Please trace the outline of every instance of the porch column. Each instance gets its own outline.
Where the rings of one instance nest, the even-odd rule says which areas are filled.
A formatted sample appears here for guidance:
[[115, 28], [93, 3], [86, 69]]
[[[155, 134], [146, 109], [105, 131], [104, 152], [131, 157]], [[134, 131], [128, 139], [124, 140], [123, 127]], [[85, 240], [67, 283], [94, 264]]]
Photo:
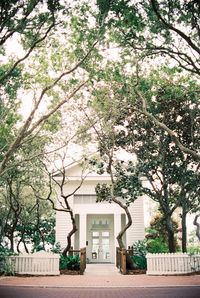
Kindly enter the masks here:
[[86, 235], [87, 229], [86, 231], [87, 227], [87, 219], [86, 214], [80, 214], [80, 223], [79, 238], [80, 236], [79, 243], [80, 247], [78, 248], [82, 248], [86, 247]]

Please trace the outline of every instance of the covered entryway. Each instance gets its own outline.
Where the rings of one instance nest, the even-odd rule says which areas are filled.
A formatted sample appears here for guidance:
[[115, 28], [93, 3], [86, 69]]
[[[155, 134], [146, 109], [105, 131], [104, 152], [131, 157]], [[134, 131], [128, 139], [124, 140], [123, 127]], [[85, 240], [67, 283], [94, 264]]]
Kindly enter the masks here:
[[90, 214], [91, 215], [87, 215], [87, 256], [89, 263], [114, 263], [114, 215], [112, 214], [103, 214], [99, 215], [93, 214], [94, 215]]

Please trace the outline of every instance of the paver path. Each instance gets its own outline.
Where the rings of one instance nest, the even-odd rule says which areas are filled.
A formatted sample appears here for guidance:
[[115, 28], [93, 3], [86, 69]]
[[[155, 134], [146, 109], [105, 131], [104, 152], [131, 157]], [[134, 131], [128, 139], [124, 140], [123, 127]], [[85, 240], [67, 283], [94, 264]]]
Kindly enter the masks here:
[[99, 265], [89, 264], [86, 271], [84, 275], [64, 275], [56, 276], [22, 277], [0, 277], [0, 286], [6, 285], [9, 286], [19, 286], [42, 287], [71, 287], [78, 288], [82, 287], [86, 288], [101, 287], [164, 287], [168, 286], [172, 287], [183, 286], [200, 286], [200, 275], [184, 276], [148, 276], [144, 274], [140, 275], [121, 275], [116, 268], [112, 265]]
[[119, 271], [114, 264], [87, 264], [87, 266], [84, 275], [88, 277], [91, 276], [118, 276], [120, 274]]

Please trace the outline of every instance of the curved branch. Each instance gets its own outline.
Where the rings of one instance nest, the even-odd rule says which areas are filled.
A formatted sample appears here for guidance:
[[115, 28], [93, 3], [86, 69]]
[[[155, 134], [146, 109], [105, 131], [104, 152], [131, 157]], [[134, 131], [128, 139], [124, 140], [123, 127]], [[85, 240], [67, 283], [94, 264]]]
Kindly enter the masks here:
[[[159, 127], [168, 133], [172, 139], [173, 142], [178, 146], [181, 151], [192, 156], [194, 159], [195, 160], [200, 161], [200, 154], [194, 150], [190, 149], [182, 144], [178, 138], [175, 132], [172, 130], [166, 125], [160, 121], [154, 116], [146, 110], [146, 108], [141, 110], [136, 108], [134, 108], [135, 110], [136, 111], [146, 116], [154, 123]], [[136, 95], [140, 98], [143, 108], [146, 104], [146, 101], [142, 94], [136, 90], [135, 91]]]
[[161, 22], [167, 27], [171, 30], [175, 32], [185, 40], [188, 44], [193, 49], [199, 54], [200, 54], [200, 50], [192, 41], [190, 37], [185, 34], [185, 33], [168, 23], [165, 20], [161, 15], [158, 10], [158, 4], [156, 0], [151, 0], [152, 7], [156, 15]]
[[48, 34], [54, 26], [56, 24], [53, 22], [50, 27], [49, 27], [44, 35], [39, 39], [35, 41], [24, 56], [16, 61], [10, 69], [1, 77], [0, 78], [0, 84], [3, 83], [4, 80], [8, 78], [16, 67], [22, 62], [29, 57], [29, 56], [37, 45], [38, 44], [42, 42], [46, 38]]
[[75, 71], [88, 57], [97, 43], [98, 43], [98, 40], [93, 43], [92, 47], [88, 50], [87, 54], [73, 67], [69, 70], [65, 72], [64, 72], [56, 79], [55, 79], [53, 83], [47, 86], [43, 89], [37, 102], [34, 108], [31, 112], [21, 129], [17, 137], [13, 143], [10, 146], [8, 150], [5, 154], [0, 164], [0, 174], [4, 171], [6, 164], [15, 150], [18, 148], [24, 138], [31, 134], [40, 124], [46, 120], [71, 98], [75, 95], [75, 94], [82, 86], [86, 84], [87, 81], [83, 83], [79, 86], [71, 93], [67, 99], [65, 99], [58, 104], [55, 108], [45, 115], [40, 118], [32, 127], [28, 132], [28, 130], [33, 120], [35, 114], [43, 98], [47, 91], [51, 89], [65, 76]]

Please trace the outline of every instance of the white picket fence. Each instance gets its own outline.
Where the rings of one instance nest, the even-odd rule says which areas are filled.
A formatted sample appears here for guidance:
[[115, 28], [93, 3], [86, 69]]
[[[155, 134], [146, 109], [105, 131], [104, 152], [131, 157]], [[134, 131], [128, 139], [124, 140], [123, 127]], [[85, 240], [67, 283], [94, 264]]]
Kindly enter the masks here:
[[147, 274], [150, 275], [168, 275], [185, 274], [200, 271], [200, 255], [189, 255], [186, 253], [164, 253], [152, 254], [148, 253], [146, 257], [147, 257]]
[[60, 274], [59, 267], [59, 257], [61, 257], [57, 254], [48, 253], [44, 251], [40, 251], [32, 254], [22, 254], [17, 256], [13, 256], [9, 257], [9, 261], [13, 268], [15, 273], [19, 274], [38, 275], [58, 275]]

